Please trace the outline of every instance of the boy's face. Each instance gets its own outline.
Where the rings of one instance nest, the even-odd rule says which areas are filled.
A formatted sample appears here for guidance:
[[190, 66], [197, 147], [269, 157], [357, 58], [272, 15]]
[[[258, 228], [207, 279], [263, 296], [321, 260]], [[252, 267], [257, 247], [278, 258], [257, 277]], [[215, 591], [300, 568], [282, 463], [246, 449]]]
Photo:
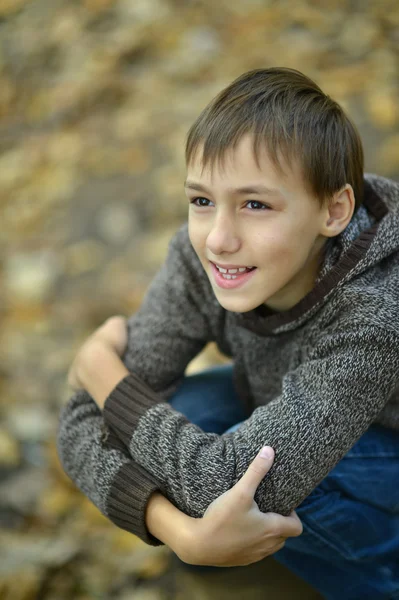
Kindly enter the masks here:
[[[292, 307], [312, 289], [318, 272], [320, 253], [327, 238], [320, 233], [328, 218], [328, 210], [320, 208], [319, 202], [305, 188], [299, 167], [287, 171], [285, 179], [279, 175], [264, 149], [259, 156], [259, 169], [254, 156], [252, 138], [248, 135], [243, 137], [235, 148], [228, 151], [223, 166], [215, 164], [201, 173], [202, 167], [200, 150], [188, 167], [185, 188], [190, 203], [188, 220], [190, 240], [208, 276], [217, 300], [227, 310], [235, 312], [246, 312], [264, 304], [276, 311], [284, 311]], [[226, 280], [213, 264], [230, 267], [256, 267], [250, 274], [236, 272], [237, 279]], [[261, 188], [270, 189], [239, 192], [237, 188]]]

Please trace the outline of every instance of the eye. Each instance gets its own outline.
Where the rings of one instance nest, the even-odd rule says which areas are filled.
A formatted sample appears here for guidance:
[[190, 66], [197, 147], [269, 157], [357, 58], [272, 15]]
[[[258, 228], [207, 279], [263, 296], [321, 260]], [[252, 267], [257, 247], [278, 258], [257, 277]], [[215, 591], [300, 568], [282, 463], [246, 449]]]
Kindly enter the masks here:
[[197, 203], [197, 201], [202, 201], [209, 202], [209, 200], [203, 197], [196, 197], [191, 200], [190, 199], [190, 204], [192, 204], [199, 207], [204, 207], [208, 206], [208, 205], [201, 203]]
[[[196, 197], [190, 200], [190, 204], [192, 204], [198, 207], [206, 207], [210, 206], [206, 202], [212, 202], [207, 199], [208, 198], [200, 197]], [[271, 207], [261, 202], [253, 200], [246, 201], [248, 205], [249, 204], [256, 205], [256, 207], [252, 209], [252, 212], [256, 211], [269, 210], [271, 209]]]
[[269, 208], [271, 207], [263, 203], [258, 201], [250, 200], [249, 202], [248, 200], [248, 204], [252, 204], [259, 205], [257, 206], [261, 208], [255, 208], [255, 210], [271, 209]]

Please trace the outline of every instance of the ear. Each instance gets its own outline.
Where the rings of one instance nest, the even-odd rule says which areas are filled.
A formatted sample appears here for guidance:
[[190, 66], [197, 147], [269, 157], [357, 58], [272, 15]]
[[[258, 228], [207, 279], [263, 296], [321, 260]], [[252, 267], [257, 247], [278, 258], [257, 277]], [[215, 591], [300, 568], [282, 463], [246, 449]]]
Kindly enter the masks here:
[[353, 215], [355, 207], [355, 199], [353, 189], [350, 184], [346, 184], [343, 188], [334, 195], [325, 211], [325, 219], [320, 233], [327, 237], [334, 237], [343, 231], [349, 223]]

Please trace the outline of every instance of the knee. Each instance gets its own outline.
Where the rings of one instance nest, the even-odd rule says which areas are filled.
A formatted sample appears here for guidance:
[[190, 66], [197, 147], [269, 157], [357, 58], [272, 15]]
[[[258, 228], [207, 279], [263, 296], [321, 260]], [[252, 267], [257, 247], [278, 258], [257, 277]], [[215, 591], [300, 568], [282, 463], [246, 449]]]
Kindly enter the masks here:
[[298, 515], [302, 514], [305, 515], [309, 511], [315, 512], [323, 506], [333, 492], [324, 489], [320, 484], [303, 500], [299, 506], [295, 509]]

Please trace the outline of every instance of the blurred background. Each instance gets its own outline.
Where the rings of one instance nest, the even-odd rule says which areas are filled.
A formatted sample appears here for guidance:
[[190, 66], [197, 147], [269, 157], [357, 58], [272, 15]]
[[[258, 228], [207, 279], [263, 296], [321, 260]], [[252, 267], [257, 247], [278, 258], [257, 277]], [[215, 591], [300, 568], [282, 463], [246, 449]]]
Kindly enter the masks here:
[[[397, 0], [48, 0], [0, 0], [0, 518], [0, 598], [7, 600], [159, 600], [225, 598], [316, 598], [320, 597], [270, 559], [246, 568], [188, 573], [181, 570], [165, 547], [152, 548], [106, 521], [63, 474], [56, 455], [55, 438], [59, 410], [72, 394], [65, 381], [69, 367], [83, 341], [112, 314], [130, 315], [139, 307], [145, 290], [164, 259], [170, 238], [187, 217], [187, 202], [183, 192], [185, 135], [190, 125], [213, 96], [242, 72], [258, 67], [285, 66], [302, 70], [345, 107], [359, 128], [365, 146], [366, 170], [399, 180], [399, 96], [398, 91], [399, 7]], [[188, 367], [190, 373], [225, 360], [211, 343]]]

